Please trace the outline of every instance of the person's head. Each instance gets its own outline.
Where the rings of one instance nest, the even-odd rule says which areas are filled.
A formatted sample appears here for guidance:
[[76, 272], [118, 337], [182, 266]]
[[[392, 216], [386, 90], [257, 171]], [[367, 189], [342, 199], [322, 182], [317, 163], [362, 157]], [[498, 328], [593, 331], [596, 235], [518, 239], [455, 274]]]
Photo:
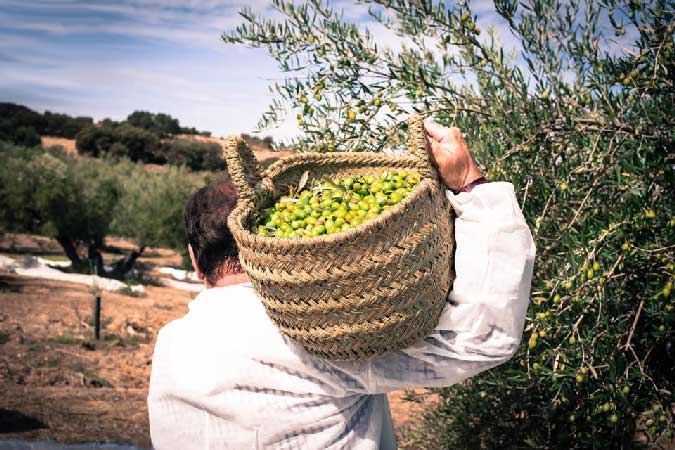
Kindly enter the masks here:
[[228, 216], [234, 208], [238, 198], [236, 189], [230, 180], [213, 182], [192, 194], [187, 203], [184, 215], [185, 228], [189, 251], [193, 267], [200, 279], [204, 280], [208, 286], [215, 286], [224, 275], [242, 272], [238, 262], [238, 250], [234, 239], [227, 225]]

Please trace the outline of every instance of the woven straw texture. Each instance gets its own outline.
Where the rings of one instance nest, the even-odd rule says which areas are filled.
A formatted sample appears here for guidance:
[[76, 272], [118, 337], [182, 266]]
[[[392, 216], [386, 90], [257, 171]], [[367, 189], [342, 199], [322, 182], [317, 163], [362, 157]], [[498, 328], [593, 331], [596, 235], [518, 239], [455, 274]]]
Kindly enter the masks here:
[[[453, 213], [427, 149], [421, 117], [414, 115], [408, 121], [410, 156], [367, 153], [301, 153], [278, 161], [263, 172], [249, 148], [238, 136], [229, 138], [224, 150], [230, 175], [240, 194], [239, 203], [228, 219], [228, 224], [239, 248], [241, 264], [248, 274], [271, 319], [281, 331], [313, 354], [330, 360], [360, 360], [405, 348], [426, 336], [437, 324], [453, 281]], [[258, 210], [270, 206], [292, 186], [296, 186], [305, 170], [309, 172], [309, 180], [363, 174], [377, 174], [385, 170], [403, 169], [419, 171], [421, 177], [419, 185], [401, 202], [379, 216], [347, 231], [313, 238], [289, 239], [261, 236], [252, 233]]]

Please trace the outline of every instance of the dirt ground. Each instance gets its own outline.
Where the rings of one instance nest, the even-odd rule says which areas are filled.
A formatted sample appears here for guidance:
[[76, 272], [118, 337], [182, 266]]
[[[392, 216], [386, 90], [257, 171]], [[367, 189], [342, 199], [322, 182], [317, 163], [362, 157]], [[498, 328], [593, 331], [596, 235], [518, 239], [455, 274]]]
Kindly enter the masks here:
[[[147, 294], [140, 298], [102, 291], [101, 340], [93, 340], [93, 292], [86, 285], [22, 277], [0, 270], [0, 439], [52, 440], [67, 443], [90, 442], [110, 442], [135, 445], [144, 448], [150, 447], [146, 400], [153, 348], [157, 332], [163, 325], [187, 312], [187, 305], [195, 294], [165, 287], [146, 286]], [[19, 235], [0, 243], [0, 252], [16, 257], [18, 253], [38, 254], [56, 259], [61, 258], [58, 245], [48, 239]], [[423, 409], [423, 404], [403, 400], [405, 392], [390, 393], [389, 398], [396, 431], [401, 441], [403, 428], [414, 424], [414, 415]], [[180, 263], [180, 256], [166, 249], [150, 249], [140, 262], [147, 267]], [[110, 247], [121, 249], [131, 245], [120, 238], [107, 241]], [[117, 256], [109, 253], [106, 260]], [[427, 403], [435, 400], [427, 395]]]
[[70, 139], [58, 137], [46, 136], [41, 136], [41, 145], [45, 148], [56, 146], [61, 146], [66, 154], [77, 156], [78, 154], [75, 143], [75, 139]]

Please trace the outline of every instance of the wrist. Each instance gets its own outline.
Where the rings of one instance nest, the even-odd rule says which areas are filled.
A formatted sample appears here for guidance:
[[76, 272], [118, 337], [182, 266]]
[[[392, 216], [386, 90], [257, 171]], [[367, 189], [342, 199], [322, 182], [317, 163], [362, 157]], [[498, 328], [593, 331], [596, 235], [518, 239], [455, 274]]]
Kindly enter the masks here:
[[488, 182], [485, 178], [481, 176], [470, 183], [469, 183], [463, 187], [463, 188], [456, 192], [456, 194], [464, 192], [470, 192], [477, 186], [481, 184], [484, 184]]
[[475, 181], [479, 179], [484, 178], [480, 170], [472, 160], [472, 162], [468, 169], [463, 181], [454, 191], [457, 192], [462, 192], [468, 186]]
[[482, 173], [475, 163], [472, 163], [470, 166], [466, 176], [463, 184], [460, 188], [460, 190], [471, 183], [478, 179], [483, 177]]
[[457, 194], [461, 192], [470, 192], [473, 187], [477, 185], [482, 184], [486, 182], [486, 180], [483, 176], [479, 168], [478, 168], [475, 163], [471, 164], [462, 184], [458, 188], [453, 190]]

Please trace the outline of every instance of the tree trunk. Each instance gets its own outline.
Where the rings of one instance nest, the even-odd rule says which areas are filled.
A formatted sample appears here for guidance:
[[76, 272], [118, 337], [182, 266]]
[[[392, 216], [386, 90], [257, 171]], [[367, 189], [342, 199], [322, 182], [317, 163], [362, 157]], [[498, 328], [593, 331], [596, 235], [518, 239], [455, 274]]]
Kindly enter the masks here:
[[106, 276], [105, 272], [102, 256], [100, 252], [99, 247], [94, 244], [90, 244], [88, 250], [88, 257], [90, 261], [93, 265], [94, 273], [100, 276]]
[[114, 278], [121, 279], [132, 269], [136, 261], [142, 254], [144, 252], [145, 246], [140, 246], [138, 250], [133, 250], [125, 257], [115, 262], [113, 269], [110, 276]]
[[63, 249], [66, 255], [71, 262], [72, 266], [72, 270], [78, 272], [83, 269], [83, 264], [76, 247], [70, 238], [63, 236], [57, 236], [56, 239]]

